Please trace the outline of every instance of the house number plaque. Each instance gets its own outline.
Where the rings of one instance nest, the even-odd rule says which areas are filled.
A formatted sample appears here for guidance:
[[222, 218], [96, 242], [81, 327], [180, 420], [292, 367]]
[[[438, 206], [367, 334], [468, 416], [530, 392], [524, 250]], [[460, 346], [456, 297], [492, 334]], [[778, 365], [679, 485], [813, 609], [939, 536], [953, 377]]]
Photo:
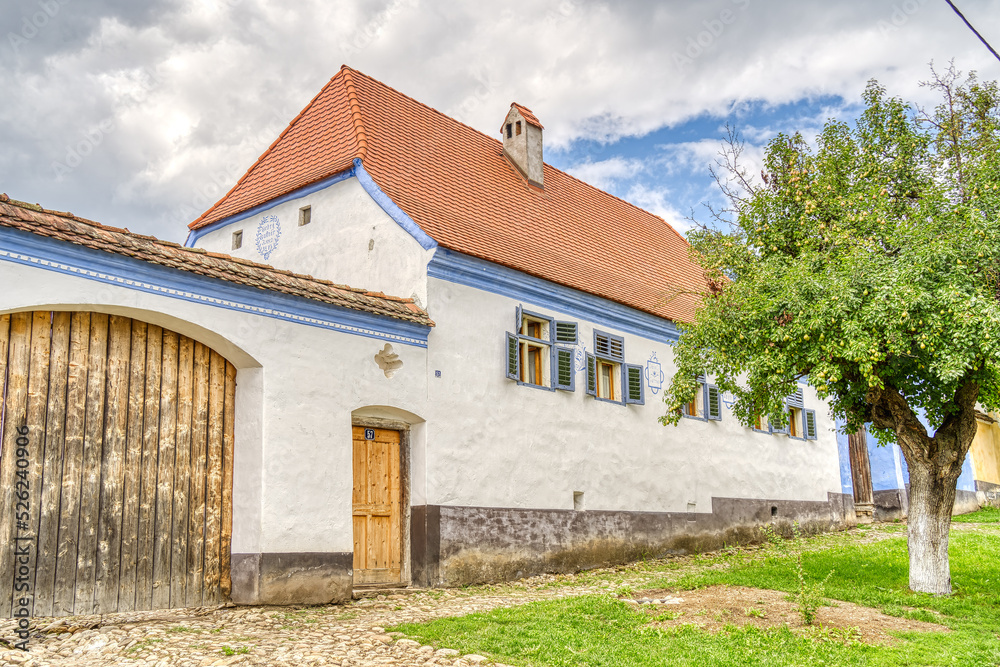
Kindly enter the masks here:
[[366, 428], [364, 433], [366, 441], [375, 440], [375, 430], [370, 428]]

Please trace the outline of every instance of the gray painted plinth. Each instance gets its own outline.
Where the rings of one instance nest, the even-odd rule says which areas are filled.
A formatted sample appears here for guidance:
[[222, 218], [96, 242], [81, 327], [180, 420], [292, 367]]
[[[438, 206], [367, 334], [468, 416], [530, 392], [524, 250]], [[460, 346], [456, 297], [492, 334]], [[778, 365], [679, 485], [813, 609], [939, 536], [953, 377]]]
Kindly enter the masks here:
[[353, 581], [353, 553], [334, 552], [330, 553], [288, 553], [232, 554], [232, 601], [238, 604], [323, 604], [349, 601], [352, 595]]

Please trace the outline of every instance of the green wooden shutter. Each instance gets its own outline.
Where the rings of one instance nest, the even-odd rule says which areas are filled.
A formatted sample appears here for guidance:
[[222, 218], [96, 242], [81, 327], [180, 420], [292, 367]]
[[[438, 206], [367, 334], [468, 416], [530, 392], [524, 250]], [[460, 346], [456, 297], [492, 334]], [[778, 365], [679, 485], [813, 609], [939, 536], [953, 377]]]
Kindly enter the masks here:
[[789, 420], [790, 418], [787, 409], [783, 413], [782, 425], [778, 428], [771, 424], [771, 432], [777, 434], [788, 434], [789, 430]]
[[804, 433], [806, 439], [813, 440], [817, 439], [817, 431], [815, 410], [804, 410]]
[[555, 347], [554, 362], [553, 388], [570, 391], [575, 391], [574, 350], [570, 348], [560, 347]]
[[518, 337], [514, 334], [507, 332], [506, 336], [507, 344], [507, 368], [506, 377], [513, 380], [518, 380], [520, 376], [520, 369], [519, 344]]
[[721, 396], [718, 388], [713, 385], [708, 385], [707, 392], [706, 413], [709, 420], [721, 421], [722, 416], [721, 411]]
[[596, 361], [596, 357], [588, 352], [586, 356], [587, 382], [586, 393], [596, 397], [597, 392]]
[[638, 365], [625, 364], [624, 380], [626, 403], [633, 404], [644, 404], [643, 366]]
[[576, 345], [578, 341], [578, 326], [576, 322], [562, 321], [555, 321], [554, 325], [555, 329], [555, 342]]

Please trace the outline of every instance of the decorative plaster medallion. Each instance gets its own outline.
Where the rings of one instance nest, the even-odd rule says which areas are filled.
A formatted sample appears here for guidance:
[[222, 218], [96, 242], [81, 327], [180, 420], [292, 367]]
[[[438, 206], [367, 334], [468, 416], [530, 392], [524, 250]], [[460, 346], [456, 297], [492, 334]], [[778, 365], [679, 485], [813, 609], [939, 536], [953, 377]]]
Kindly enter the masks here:
[[661, 365], [654, 351], [647, 362], [644, 373], [647, 381], [647, 385], [653, 394], [657, 394], [662, 387], [664, 376]]
[[586, 371], [586, 347], [582, 345], [578, 345], [575, 350], [574, 359], [575, 357], [575, 366], [576, 372]]
[[394, 352], [391, 344], [386, 343], [381, 351], [373, 357], [379, 367], [384, 373], [387, 378], [392, 378], [396, 371], [403, 366], [403, 362], [399, 359], [399, 355]]
[[280, 221], [276, 215], [269, 215], [262, 217], [257, 227], [255, 241], [257, 252], [267, 261], [278, 245], [281, 233]]
[[735, 397], [731, 393], [727, 391], [722, 393], [722, 402], [728, 409], [732, 409], [735, 403]]

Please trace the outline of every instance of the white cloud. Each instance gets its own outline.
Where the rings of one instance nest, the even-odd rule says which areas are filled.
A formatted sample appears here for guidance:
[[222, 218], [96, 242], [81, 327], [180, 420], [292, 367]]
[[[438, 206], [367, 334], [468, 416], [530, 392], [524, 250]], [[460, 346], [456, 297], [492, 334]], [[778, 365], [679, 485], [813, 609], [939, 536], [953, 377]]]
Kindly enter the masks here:
[[[174, 239], [184, 237], [184, 214], [221, 187], [233, 169], [242, 172], [344, 62], [493, 136], [511, 100], [530, 106], [546, 126], [546, 147], [557, 149], [581, 138], [607, 143], [706, 115], [722, 117], [746, 102], [777, 105], [829, 95], [856, 102], [867, 80], [876, 77], [903, 98], [927, 103], [930, 92], [917, 86], [932, 59], [942, 66], [953, 56], [958, 66], [997, 79], [997, 63], [944, 3], [916, 0], [887, 3], [834, 3], [817, 0], [713, 0], [698, 3], [633, 0], [611, 4], [592, 0], [515, 0], [502, 8], [472, 0], [302, 0], [294, 4], [268, 0], [166, 0], [139, 4], [115, 0], [72, 0], [30, 38], [0, 40], [0, 83], [8, 94], [0, 113], [0, 179], [9, 194]], [[637, 165], [627, 158], [575, 167], [584, 180], [619, 183], [669, 163]], [[983, 34], [1000, 43], [1000, 0], [986, 0], [963, 9]], [[107, 120], [113, 127], [74, 170], [57, 179], [53, 168]], [[673, 151], [674, 168], [705, 170], [714, 153], [710, 145], [694, 142]], [[772, 127], [742, 127], [751, 145], [763, 144], [776, 131], [820, 127], [824, 118], [804, 118]], [[39, 7], [34, 0], [5, 3], [0, 15], [15, 34]], [[158, 75], [152, 86], [142, 83], [152, 73]]]

